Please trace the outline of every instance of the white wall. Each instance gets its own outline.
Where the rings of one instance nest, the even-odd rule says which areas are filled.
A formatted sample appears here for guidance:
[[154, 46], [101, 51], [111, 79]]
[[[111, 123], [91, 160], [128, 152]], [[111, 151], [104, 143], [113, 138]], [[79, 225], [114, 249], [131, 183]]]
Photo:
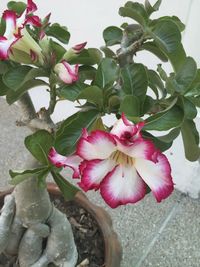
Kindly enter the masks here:
[[[71, 0], [52, 0], [44, 1], [35, 0], [38, 6], [38, 15], [43, 17], [50, 12], [52, 13], [51, 20], [67, 26], [72, 34], [69, 46], [82, 42], [88, 41], [88, 47], [99, 47], [104, 44], [102, 36], [102, 32], [105, 27], [112, 25], [120, 26], [127, 19], [121, 18], [118, 14], [118, 8], [127, 1], [121, 0]], [[195, 58], [200, 66], [200, 51], [199, 47], [200, 41], [200, 34], [199, 30], [200, 26], [199, 12], [200, 8], [200, 0], [163, 0], [159, 13], [159, 15], [177, 15], [186, 25], [186, 30], [183, 37], [184, 42], [187, 53]], [[185, 160], [181, 142], [179, 139], [173, 148], [168, 152], [168, 156], [171, 162], [174, 176], [174, 180], [178, 188], [185, 192], [190, 192], [195, 198], [200, 190], [199, 164], [195, 163], [190, 163]], [[71, 102], [64, 101], [58, 105], [53, 116], [54, 120], [57, 121], [64, 118], [68, 115], [74, 113], [74, 106]], [[48, 102], [48, 94], [39, 88], [33, 90], [31, 92], [36, 108], [38, 109], [42, 106], [47, 106]], [[147, 65], [154, 66], [157, 62], [154, 57], [146, 53], [140, 56], [139, 59]], [[0, 11], [5, 9], [7, 1], [5, 0], [1, 0], [0, 7]], [[150, 0], [151, 3], [156, 2]], [[143, 2], [142, 0], [137, 2]]]

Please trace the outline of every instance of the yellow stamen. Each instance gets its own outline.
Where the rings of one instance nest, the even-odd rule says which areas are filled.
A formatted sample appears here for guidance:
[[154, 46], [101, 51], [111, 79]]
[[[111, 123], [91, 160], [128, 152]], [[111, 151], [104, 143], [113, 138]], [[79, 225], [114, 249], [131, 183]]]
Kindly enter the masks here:
[[135, 160], [133, 160], [135, 159], [127, 155], [122, 152], [117, 150], [118, 151], [113, 152], [110, 157], [110, 158], [116, 162], [116, 164], [129, 165], [134, 165]]

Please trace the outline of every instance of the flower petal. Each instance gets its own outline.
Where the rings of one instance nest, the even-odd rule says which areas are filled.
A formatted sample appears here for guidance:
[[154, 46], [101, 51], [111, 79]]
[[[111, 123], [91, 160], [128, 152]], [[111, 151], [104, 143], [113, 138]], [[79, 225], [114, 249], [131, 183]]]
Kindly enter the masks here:
[[37, 5], [31, 0], [27, 0], [27, 14], [29, 14], [35, 12], [37, 9]]
[[6, 10], [5, 12], [4, 10], [3, 17], [4, 21], [5, 19], [6, 25], [6, 30], [4, 34], [4, 37], [8, 38], [6, 39], [12, 38], [16, 28], [16, 24], [17, 16], [15, 12], [10, 10]]
[[59, 168], [62, 167], [68, 167], [72, 168], [74, 172], [73, 177], [74, 178], [79, 178], [79, 164], [81, 163], [82, 159], [79, 157], [75, 155], [70, 156], [66, 157], [59, 154], [58, 154], [54, 148], [51, 148], [48, 157], [49, 161], [54, 165]]
[[151, 189], [157, 201], [160, 202], [171, 194], [174, 188], [174, 186], [171, 175], [171, 169], [168, 161], [164, 154], [158, 153], [156, 162], [151, 161], [143, 159], [135, 159], [135, 163], [134, 164], [137, 171], [141, 177], [145, 182]]
[[112, 160], [93, 160], [89, 161], [85, 161], [81, 164], [80, 168], [81, 172], [81, 182], [77, 184], [85, 191], [87, 191], [91, 189], [96, 189], [96, 191], [99, 187], [101, 182], [106, 175], [114, 168], [115, 164]]
[[122, 166], [118, 165], [114, 170], [109, 173], [103, 181], [100, 186], [100, 191], [102, 196], [105, 201], [111, 208], [115, 208], [120, 205], [124, 205], [130, 203], [134, 203], [140, 200], [145, 196], [146, 192], [146, 186], [144, 182], [139, 176], [133, 166]]
[[117, 138], [116, 138], [118, 150], [129, 156], [133, 158], [142, 158], [146, 159], [151, 160], [152, 156], [155, 151], [155, 147], [152, 141], [150, 140], [146, 140], [141, 137], [140, 139], [136, 139], [132, 144], [127, 144], [123, 142], [124, 141]]
[[75, 153], [81, 157], [86, 160], [101, 159], [105, 159], [109, 157], [116, 149], [116, 143], [113, 137], [109, 133], [102, 131], [98, 130], [93, 132], [86, 138], [82, 137], [79, 141], [77, 147], [77, 152]]
[[144, 122], [140, 122], [136, 124], [134, 124], [125, 117], [124, 113], [122, 113], [122, 115], [121, 119], [118, 120], [111, 131], [111, 133], [117, 136], [120, 140], [126, 144], [130, 144], [134, 142], [137, 139], [141, 138], [141, 129], [143, 128], [144, 124]]
[[5, 39], [7, 38], [1, 37], [0, 38], [0, 58], [1, 60], [5, 60], [8, 59], [10, 50], [12, 45], [19, 39], [17, 38], [13, 38], [10, 40]]

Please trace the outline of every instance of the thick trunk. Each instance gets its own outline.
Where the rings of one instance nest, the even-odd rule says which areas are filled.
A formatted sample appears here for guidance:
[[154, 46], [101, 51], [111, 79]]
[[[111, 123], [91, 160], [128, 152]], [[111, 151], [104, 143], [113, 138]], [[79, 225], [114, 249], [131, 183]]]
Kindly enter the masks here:
[[[46, 188], [39, 188], [35, 177], [31, 177], [17, 185], [12, 194], [6, 197], [4, 205], [0, 217], [0, 253], [4, 252], [10, 255], [18, 255], [19, 267], [47, 267], [49, 263], [57, 264], [55, 266], [60, 266], [74, 267], [77, 260], [77, 252], [70, 223], [68, 221], [65, 214], [63, 214], [54, 207], [51, 202]], [[24, 94], [26, 95], [19, 101], [26, 121], [33, 120], [36, 116], [36, 114], [30, 98], [28, 94]], [[24, 166], [29, 169], [37, 166], [36, 163], [31, 161]]]

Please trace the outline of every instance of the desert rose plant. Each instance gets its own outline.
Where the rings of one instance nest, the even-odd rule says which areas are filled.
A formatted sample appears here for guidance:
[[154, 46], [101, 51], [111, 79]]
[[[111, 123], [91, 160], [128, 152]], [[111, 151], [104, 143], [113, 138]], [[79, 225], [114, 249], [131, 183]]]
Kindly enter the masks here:
[[[37, 6], [32, 0], [27, 0], [27, 3], [11, 1], [2, 15], [0, 27], [0, 95], [5, 96], [8, 104], [18, 103], [24, 115], [23, 119], [17, 122], [18, 126], [28, 126], [34, 133], [26, 137], [24, 142], [31, 155], [23, 170], [19, 171], [10, 170], [11, 182], [15, 187], [13, 193], [7, 196], [0, 217], [0, 253], [17, 256], [20, 267], [43, 267], [49, 265], [75, 267], [77, 260], [77, 252], [71, 227], [65, 215], [52, 206], [46, 187], [46, 178], [50, 173], [66, 199], [72, 199], [80, 187], [85, 191], [97, 189], [107, 204], [112, 208], [141, 200], [150, 190], [158, 203], [172, 194], [174, 186], [169, 162], [163, 152], [171, 147], [174, 141], [181, 133], [187, 160], [194, 161], [199, 158], [199, 135], [194, 122], [200, 102], [200, 72], [193, 58], [186, 55], [181, 40], [181, 33], [184, 29], [183, 23], [175, 16], [166, 16], [155, 19], [151, 18], [152, 13], [158, 10], [161, 3], [159, 0], [153, 5], [147, 0], [143, 4], [129, 1], [119, 9], [119, 15], [123, 16], [125, 21], [120, 27], [108, 26], [103, 33], [105, 44], [100, 50], [96, 48], [88, 48], [86, 42], [67, 47], [70, 35], [66, 27], [50, 21], [50, 14], [43, 18], [36, 16]], [[57, 102], [64, 100], [76, 102], [77, 112], [58, 123], [54, 123], [51, 118]], [[50, 93], [49, 108], [42, 108], [36, 113], [29, 94], [29, 89], [41, 86]], [[138, 53], [144, 50], [154, 54], [158, 61], [157, 69], [150, 69], [142, 63], [134, 63]], [[77, 179], [77, 188], [61, 174], [63, 167], [72, 168], [72, 178]], [[108, 114], [114, 114], [116, 118], [111, 127], [106, 126], [101, 119]], [[167, 75], [163, 62], [170, 62], [173, 71]]]

